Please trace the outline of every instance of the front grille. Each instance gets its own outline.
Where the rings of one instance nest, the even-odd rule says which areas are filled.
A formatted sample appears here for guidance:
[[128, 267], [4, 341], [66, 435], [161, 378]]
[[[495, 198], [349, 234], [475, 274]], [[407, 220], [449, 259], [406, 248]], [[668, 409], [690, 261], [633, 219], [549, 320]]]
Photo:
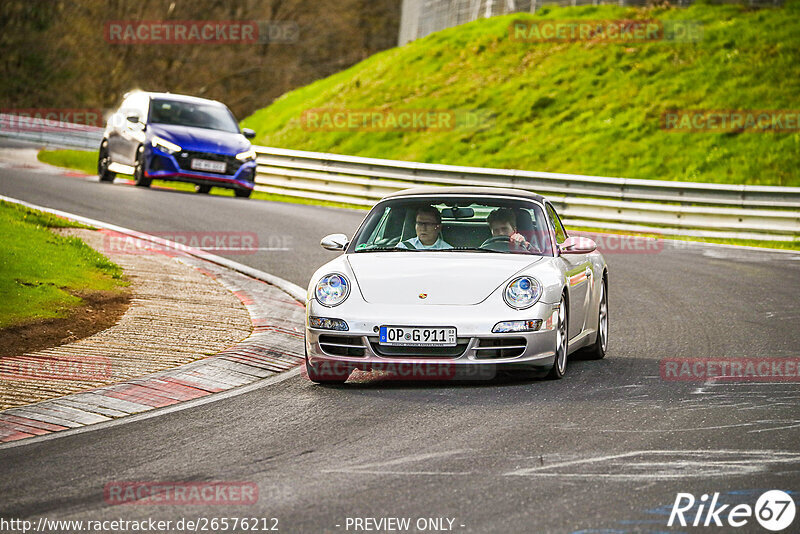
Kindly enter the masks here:
[[365, 352], [366, 348], [361, 337], [355, 336], [347, 336], [323, 334], [319, 336], [319, 344], [322, 351], [331, 355], [361, 357], [365, 356]]
[[375, 353], [381, 356], [392, 357], [457, 357], [462, 355], [466, 350], [468, 343], [464, 342], [459, 343], [455, 346], [449, 347], [415, 347], [393, 346], [380, 345], [376, 338], [370, 338], [370, 345]]
[[175, 155], [179, 165], [183, 169], [195, 172], [213, 172], [211, 171], [199, 171], [191, 168], [191, 160], [195, 158], [213, 161], [220, 161], [226, 163], [226, 170], [225, 175], [234, 175], [242, 164], [235, 156], [212, 153], [191, 151], [183, 151]]
[[476, 358], [482, 359], [501, 358], [511, 358], [520, 356], [524, 353], [526, 346], [526, 342], [525, 338], [515, 337], [501, 337], [499, 338], [479, 338], [475, 351]]

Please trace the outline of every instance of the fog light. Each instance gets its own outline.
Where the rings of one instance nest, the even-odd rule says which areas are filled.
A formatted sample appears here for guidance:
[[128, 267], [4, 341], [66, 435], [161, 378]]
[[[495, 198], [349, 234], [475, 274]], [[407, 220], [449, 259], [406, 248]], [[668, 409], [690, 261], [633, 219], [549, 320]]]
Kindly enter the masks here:
[[327, 318], [310, 316], [309, 319], [309, 325], [311, 328], [342, 331], [348, 331], [349, 327], [345, 321], [340, 319]]
[[498, 323], [493, 327], [492, 332], [495, 333], [523, 332], [536, 331], [541, 327], [542, 321], [541, 319], [537, 319], [533, 320], [524, 320], [506, 321]]

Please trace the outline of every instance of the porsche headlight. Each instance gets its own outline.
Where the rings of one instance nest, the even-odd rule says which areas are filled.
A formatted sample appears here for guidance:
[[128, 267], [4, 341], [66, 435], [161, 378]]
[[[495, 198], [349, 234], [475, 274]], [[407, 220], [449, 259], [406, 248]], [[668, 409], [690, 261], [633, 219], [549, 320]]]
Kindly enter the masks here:
[[156, 147], [170, 154], [181, 151], [182, 149], [180, 146], [165, 139], [161, 138], [155, 135], [152, 139], [151, 144]]
[[320, 304], [329, 307], [335, 306], [342, 303], [348, 297], [350, 290], [350, 284], [348, 280], [343, 274], [333, 273], [323, 276], [317, 284], [315, 290], [315, 295]]
[[256, 156], [256, 151], [252, 148], [244, 152], [242, 152], [236, 155], [236, 159], [242, 161], [248, 161], [255, 160]]
[[504, 291], [504, 301], [511, 307], [517, 309], [525, 309], [534, 305], [540, 299], [542, 292], [542, 286], [540, 282], [534, 278], [528, 276], [524, 276], [513, 279], [507, 286]]

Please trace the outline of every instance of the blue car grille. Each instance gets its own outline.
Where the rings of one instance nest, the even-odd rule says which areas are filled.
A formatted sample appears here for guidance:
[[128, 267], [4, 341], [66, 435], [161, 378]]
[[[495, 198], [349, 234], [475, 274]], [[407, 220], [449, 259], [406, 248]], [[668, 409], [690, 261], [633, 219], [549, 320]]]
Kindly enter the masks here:
[[177, 161], [181, 168], [189, 171], [198, 172], [191, 168], [191, 160], [195, 158], [213, 161], [220, 161], [226, 163], [226, 170], [225, 175], [235, 175], [242, 163], [235, 156], [212, 153], [189, 151], [183, 151], [175, 155]]

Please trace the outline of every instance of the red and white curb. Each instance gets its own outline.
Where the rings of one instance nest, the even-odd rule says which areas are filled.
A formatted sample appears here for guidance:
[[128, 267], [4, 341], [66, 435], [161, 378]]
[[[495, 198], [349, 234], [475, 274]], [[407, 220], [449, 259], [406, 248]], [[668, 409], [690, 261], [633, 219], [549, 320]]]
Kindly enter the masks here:
[[99, 228], [160, 245], [165, 251], [206, 275], [212, 277], [236, 295], [245, 306], [253, 323], [253, 332], [247, 339], [215, 355], [175, 368], [127, 381], [0, 412], [0, 442], [10, 442], [75, 429], [178, 404], [236, 389], [249, 390], [258, 382], [296, 367], [303, 362], [305, 291], [292, 283], [221, 257], [155, 237], [98, 221], [0, 196], [3, 200], [60, 216]]

